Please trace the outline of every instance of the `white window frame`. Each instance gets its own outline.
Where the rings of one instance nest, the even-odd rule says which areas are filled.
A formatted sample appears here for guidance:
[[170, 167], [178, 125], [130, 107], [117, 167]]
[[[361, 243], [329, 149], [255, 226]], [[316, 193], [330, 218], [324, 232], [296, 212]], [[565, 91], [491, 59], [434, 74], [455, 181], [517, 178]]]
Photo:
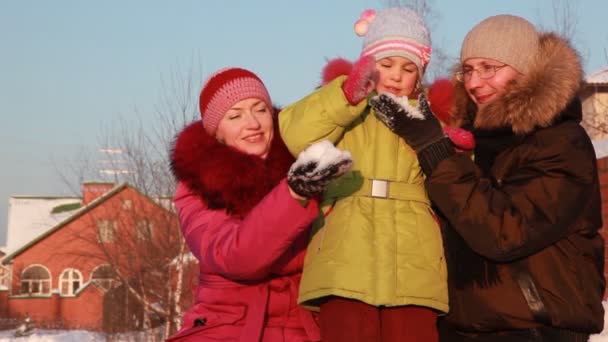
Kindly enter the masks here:
[[115, 241], [117, 227], [117, 223], [115, 220], [107, 219], [101, 219], [96, 222], [97, 228], [98, 238], [99, 242], [106, 243]]
[[153, 229], [154, 227], [153, 222], [148, 219], [141, 219], [136, 221], [136, 236], [138, 241], [148, 241], [152, 240], [153, 234]]
[[[78, 270], [74, 268], [67, 268], [60, 274], [59, 281], [59, 291], [62, 296], [72, 296], [82, 287], [83, 283], [83, 278], [82, 273]], [[67, 278], [64, 279], [64, 275], [67, 274]]]
[[99, 288], [103, 290], [103, 291], [107, 291], [112, 287], [115, 280], [114, 278], [94, 278], [95, 273], [100, 269], [103, 267], [106, 267], [113, 271], [111, 265], [107, 264], [103, 264], [96, 267], [95, 267], [91, 273], [91, 277], [90, 281]]
[[133, 205], [132, 200], [130, 199], [124, 199], [122, 202], [122, 209], [125, 210], [131, 210]]
[[[31, 296], [40, 295], [50, 295], [51, 291], [51, 287], [52, 275], [49, 269], [43, 265], [37, 264], [32, 264], [27, 267], [22, 271], [20, 279], [20, 294], [26, 294]], [[44, 270], [48, 274], [48, 278], [40, 279], [24, 279], [25, 273], [29, 270], [34, 268], [39, 267]], [[24, 292], [24, 283], [27, 283], [27, 292]], [[35, 287], [38, 290], [33, 291]]]

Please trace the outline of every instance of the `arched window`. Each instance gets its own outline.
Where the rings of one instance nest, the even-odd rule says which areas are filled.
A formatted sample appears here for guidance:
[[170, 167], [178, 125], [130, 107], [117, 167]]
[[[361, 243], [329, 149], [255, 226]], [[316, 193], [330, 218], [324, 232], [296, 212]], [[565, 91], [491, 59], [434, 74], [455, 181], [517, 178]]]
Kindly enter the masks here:
[[91, 282], [101, 289], [106, 291], [111, 288], [115, 280], [116, 274], [113, 268], [109, 265], [105, 264], [106, 265], [101, 265], [96, 268], [93, 272], [91, 278]]
[[50, 294], [51, 283], [51, 279], [50, 272], [44, 267], [37, 265], [26, 267], [21, 276], [21, 294], [38, 295], [43, 295]]
[[82, 282], [82, 274], [77, 270], [72, 268], [68, 268], [63, 271], [60, 277], [60, 291], [61, 295], [74, 295], [81, 286]]

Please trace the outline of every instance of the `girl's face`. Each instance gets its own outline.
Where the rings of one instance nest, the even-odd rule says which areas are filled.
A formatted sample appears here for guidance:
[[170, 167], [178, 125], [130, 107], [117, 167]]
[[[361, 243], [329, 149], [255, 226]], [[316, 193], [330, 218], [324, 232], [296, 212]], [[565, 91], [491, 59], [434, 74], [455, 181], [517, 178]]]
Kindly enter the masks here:
[[219, 141], [244, 153], [257, 156], [265, 159], [269, 152], [273, 136], [273, 121], [271, 110], [264, 101], [256, 98], [250, 98], [240, 101], [235, 104], [225, 113], [218, 126], [216, 133], [216, 137]]
[[376, 61], [376, 66], [379, 72], [379, 79], [375, 89], [379, 93], [391, 93], [397, 96], [408, 96], [412, 95], [418, 83], [418, 69], [416, 65], [408, 59], [400, 56], [381, 58], [380, 60]]
[[470, 58], [463, 63], [462, 70], [463, 80], [465, 88], [469, 96], [477, 105], [478, 109], [482, 109], [489, 104], [495, 101], [503, 95], [506, 87], [511, 81], [521, 74], [510, 66], [496, 60], [484, 58]]

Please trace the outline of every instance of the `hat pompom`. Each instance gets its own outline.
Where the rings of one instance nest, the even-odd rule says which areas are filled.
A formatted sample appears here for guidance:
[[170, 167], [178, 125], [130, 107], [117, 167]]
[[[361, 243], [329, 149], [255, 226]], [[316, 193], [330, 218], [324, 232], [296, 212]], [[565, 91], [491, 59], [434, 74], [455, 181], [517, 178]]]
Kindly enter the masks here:
[[346, 59], [338, 57], [327, 61], [327, 62], [322, 71], [322, 75], [321, 86], [325, 85], [340, 76], [349, 74], [353, 67], [353, 63]]
[[376, 15], [376, 11], [373, 9], [367, 9], [363, 11], [360, 17], [360, 18], [369, 22], [370, 22], [374, 19]]
[[368, 22], [362, 19], [360, 19], [355, 23], [354, 30], [358, 37], [359, 36], [363, 36], [367, 33], [369, 25]]
[[363, 11], [359, 18], [356, 22], [354, 28], [355, 33], [359, 36], [363, 36], [367, 33], [369, 28], [369, 24], [373, 21], [376, 15], [376, 11], [372, 9], [368, 9]]
[[450, 123], [452, 116], [454, 101], [454, 87], [451, 81], [447, 79], [439, 79], [434, 82], [429, 89], [428, 94], [428, 98], [433, 112], [443, 123], [448, 124]]

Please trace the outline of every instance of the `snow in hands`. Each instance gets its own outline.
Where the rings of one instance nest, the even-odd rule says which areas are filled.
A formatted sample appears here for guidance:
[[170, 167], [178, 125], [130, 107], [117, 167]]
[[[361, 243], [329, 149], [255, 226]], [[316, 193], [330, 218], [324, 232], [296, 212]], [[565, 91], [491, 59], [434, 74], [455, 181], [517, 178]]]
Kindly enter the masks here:
[[321, 193], [332, 181], [338, 178], [351, 169], [353, 162], [350, 152], [337, 149], [331, 142], [324, 140], [313, 144], [299, 154], [298, 158], [291, 166], [287, 177], [289, 185], [298, 195], [309, 198]]

